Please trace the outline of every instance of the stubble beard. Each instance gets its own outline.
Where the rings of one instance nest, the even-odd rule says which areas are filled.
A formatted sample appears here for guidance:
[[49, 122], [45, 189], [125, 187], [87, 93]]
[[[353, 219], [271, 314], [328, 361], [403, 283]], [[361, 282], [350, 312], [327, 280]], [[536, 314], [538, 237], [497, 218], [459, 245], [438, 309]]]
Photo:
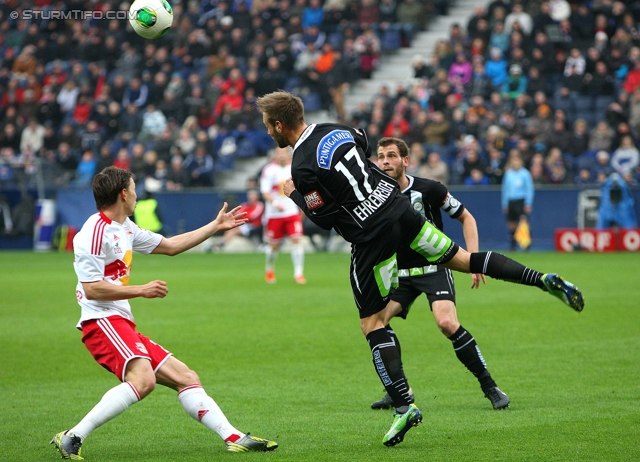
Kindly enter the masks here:
[[281, 135], [276, 136], [278, 137], [274, 137], [274, 139], [280, 148], [285, 148], [289, 146], [289, 143], [287, 139]]

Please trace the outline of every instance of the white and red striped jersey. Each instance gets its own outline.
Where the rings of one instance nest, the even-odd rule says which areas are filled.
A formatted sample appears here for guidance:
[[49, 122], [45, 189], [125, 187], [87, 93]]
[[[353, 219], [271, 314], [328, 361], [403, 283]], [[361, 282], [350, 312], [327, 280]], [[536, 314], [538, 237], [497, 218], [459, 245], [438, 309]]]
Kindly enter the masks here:
[[87, 300], [82, 284], [84, 282], [96, 282], [102, 280], [115, 285], [128, 286], [134, 250], [144, 254], [149, 254], [159, 245], [163, 236], [141, 228], [128, 218], [121, 224], [113, 221], [100, 212], [90, 216], [73, 240], [74, 255], [74, 268], [78, 278], [78, 283], [76, 289], [76, 296], [81, 309], [81, 317], [76, 327], [80, 327], [83, 321], [117, 315], [133, 321], [133, 317], [128, 300], [107, 301], [103, 300]]
[[[271, 193], [274, 203], [265, 203], [265, 211], [264, 215], [266, 220], [273, 218], [284, 218], [299, 214], [300, 210], [296, 204], [284, 194], [283, 188], [285, 181], [291, 177], [291, 164], [282, 166], [275, 162], [273, 162], [264, 167], [261, 175], [260, 188], [261, 193]], [[275, 203], [281, 204], [285, 209], [281, 211], [275, 207]]]

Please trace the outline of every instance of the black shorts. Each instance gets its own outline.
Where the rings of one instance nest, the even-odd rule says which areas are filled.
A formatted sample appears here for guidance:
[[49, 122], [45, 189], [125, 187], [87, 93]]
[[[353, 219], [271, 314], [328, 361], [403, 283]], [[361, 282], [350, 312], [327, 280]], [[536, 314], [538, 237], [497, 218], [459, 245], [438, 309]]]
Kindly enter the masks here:
[[525, 204], [524, 198], [517, 200], [512, 200], [508, 202], [507, 221], [514, 222], [518, 222], [523, 215], [526, 215], [524, 210]]
[[449, 300], [455, 303], [455, 291], [454, 280], [451, 270], [441, 267], [437, 267], [436, 272], [430, 273], [420, 276], [408, 276], [399, 278], [399, 286], [391, 295], [391, 299], [402, 305], [402, 311], [398, 316], [405, 320], [414, 301], [423, 293], [427, 296], [430, 308], [433, 302], [440, 300]]
[[361, 319], [368, 317], [384, 309], [388, 303], [391, 290], [397, 287], [397, 266], [396, 249], [401, 235], [399, 226], [396, 222], [385, 230], [384, 236], [364, 243], [352, 244], [350, 272], [350, 280], [355, 302]]
[[[398, 221], [392, 224], [379, 233], [377, 237], [364, 243], [352, 244], [352, 249], [350, 271], [350, 280], [353, 294], [360, 318], [366, 318], [384, 309], [389, 301], [392, 290], [398, 288], [398, 270], [396, 252], [399, 245], [407, 245], [413, 241], [418, 241], [418, 236], [424, 235], [425, 228], [429, 228], [433, 234], [441, 234], [444, 247], [439, 247], [431, 258], [442, 264], [448, 261], [456, 254], [459, 247], [434, 226], [426, 222], [425, 218], [412, 208], [408, 208]], [[414, 245], [427, 248], [426, 253], [429, 249], [429, 242]]]

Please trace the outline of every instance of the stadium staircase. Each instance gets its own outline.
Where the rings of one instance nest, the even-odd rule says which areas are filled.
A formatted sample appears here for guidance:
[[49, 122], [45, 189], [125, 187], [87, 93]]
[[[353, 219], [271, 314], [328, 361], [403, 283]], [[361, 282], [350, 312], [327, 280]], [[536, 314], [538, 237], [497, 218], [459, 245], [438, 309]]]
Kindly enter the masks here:
[[413, 81], [413, 69], [412, 64], [415, 55], [421, 55], [428, 64], [435, 45], [438, 40], [448, 39], [450, 27], [457, 22], [464, 30], [476, 7], [487, 5], [487, 0], [456, 0], [449, 3], [448, 15], [444, 16], [440, 15], [429, 22], [426, 30], [416, 34], [410, 48], [399, 48], [395, 53], [383, 54], [378, 68], [374, 73], [371, 80], [361, 80], [353, 86], [345, 99], [345, 109], [348, 114], [352, 113], [360, 103], [370, 104], [380, 88], [386, 85], [390, 89], [390, 94], [394, 96], [396, 88], [400, 84], [407, 86]]

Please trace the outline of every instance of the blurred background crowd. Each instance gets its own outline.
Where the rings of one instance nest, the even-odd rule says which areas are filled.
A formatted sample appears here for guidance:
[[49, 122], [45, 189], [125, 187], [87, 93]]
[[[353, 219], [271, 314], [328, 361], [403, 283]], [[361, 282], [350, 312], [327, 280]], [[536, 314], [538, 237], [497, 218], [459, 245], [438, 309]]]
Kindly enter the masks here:
[[[394, 89], [382, 84], [380, 91], [348, 113], [344, 100], [361, 79], [373, 79], [384, 54], [412, 46], [413, 39], [435, 17], [449, 13], [447, 0], [199, 0], [171, 2], [175, 16], [172, 29], [160, 39], [149, 41], [135, 35], [125, 19], [99, 19], [99, 14], [79, 19], [55, 17], [50, 11], [125, 11], [130, 4], [107, 0], [6, 0], [0, 4], [0, 189], [20, 181], [41, 182], [48, 187], [88, 187], [96, 171], [113, 164], [131, 170], [138, 183], [153, 191], [215, 186], [216, 172], [233, 171], [235, 159], [265, 156], [273, 147], [254, 104], [257, 96], [282, 88], [302, 96], [308, 112], [325, 111], [327, 119], [365, 128], [373, 144], [384, 135], [404, 138], [411, 148], [409, 172], [451, 185], [498, 185], [512, 157], [520, 156], [536, 184], [602, 184], [610, 173], [617, 172], [631, 185], [640, 182], [640, 5], [632, 1], [496, 0], [476, 9], [475, 14], [450, 27], [449, 37], [433, 44], [433, 48], [416, 50], [410, 80]], [[26, 11], [42, 11], [35, 19], [25, 19]]]

